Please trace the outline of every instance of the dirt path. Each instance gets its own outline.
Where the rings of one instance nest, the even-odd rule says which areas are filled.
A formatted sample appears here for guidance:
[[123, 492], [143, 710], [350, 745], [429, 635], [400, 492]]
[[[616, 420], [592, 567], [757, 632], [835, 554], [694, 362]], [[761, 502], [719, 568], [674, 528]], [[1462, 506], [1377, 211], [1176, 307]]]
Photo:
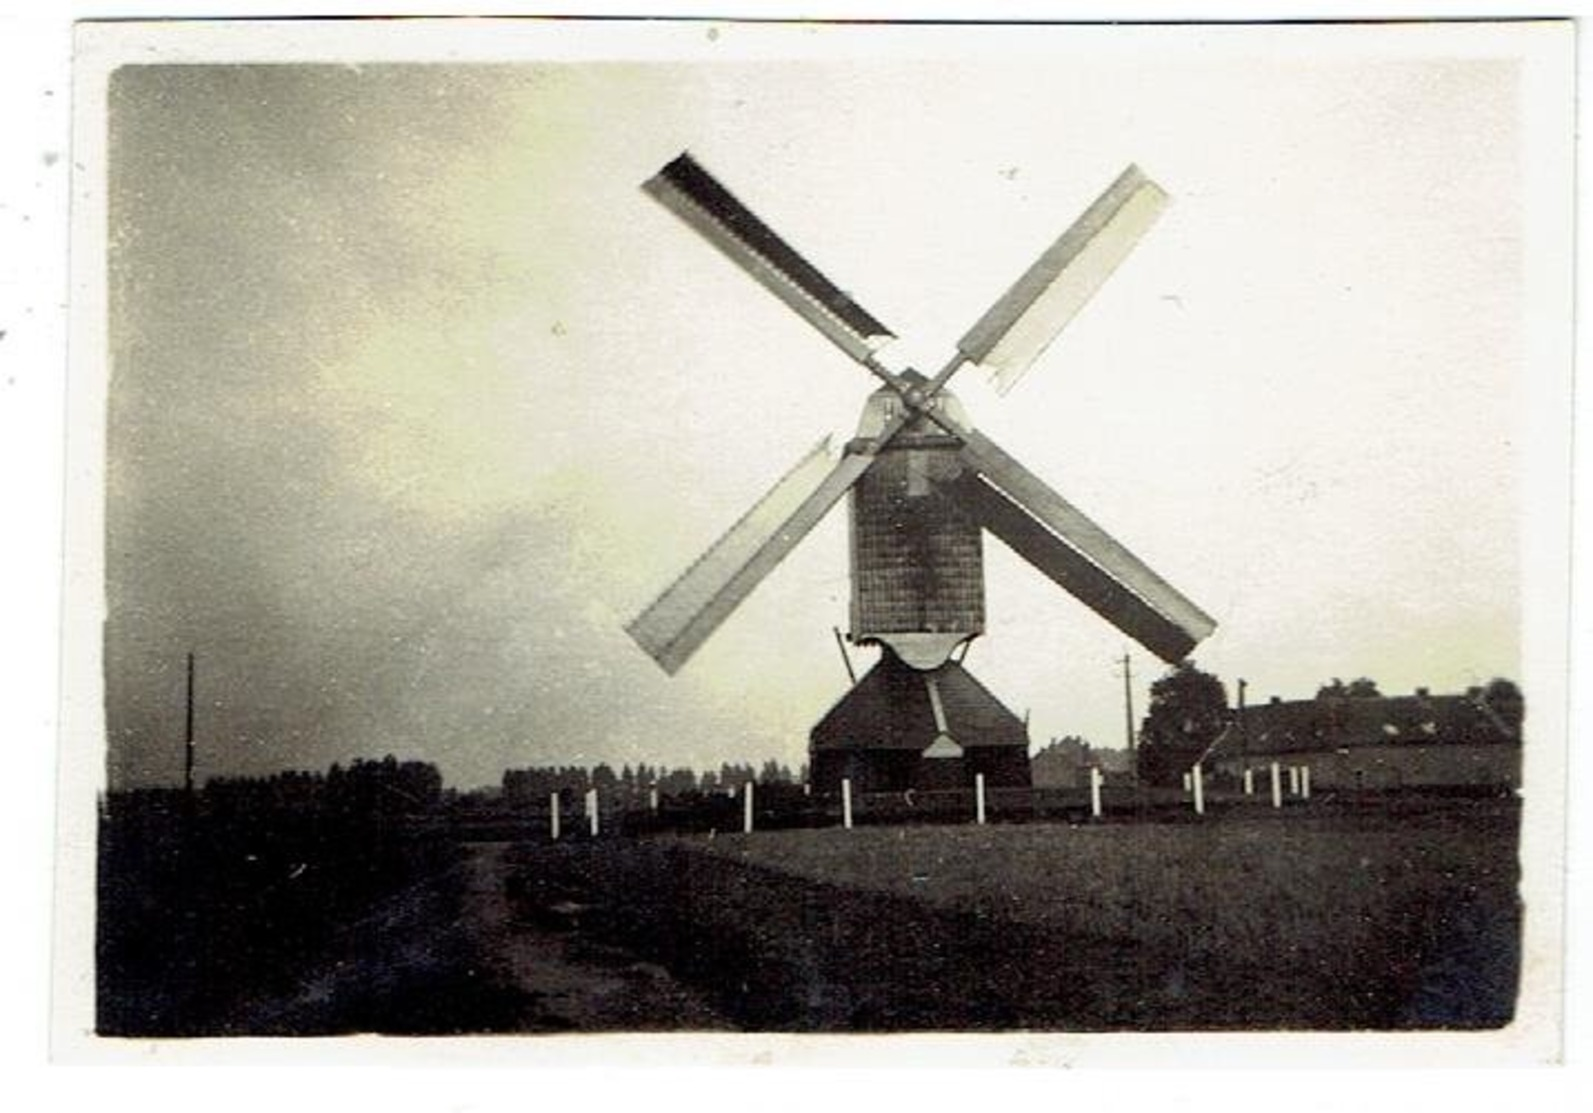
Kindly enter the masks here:
[[471, 950], [487, 964], [494, 980], [534, 1000], [540, 1028], [580, 1031], [634, 1031], [730, 1029], [733, 1024], [714, 1010], [704, 997], [673, 979], [662, 966], [640, 960], [628, 952], [594, 942], [575, 928], [563, 931], [533, 925], [508, 897], [508, 882], [513, 870], [508, 858], [510, 843], [479, 843], [468, 846], [459, 926], [466, 932]]
[[512, 843], [467, 843], [458, 860], [374, 904], [363, 916], [336, 929], [334, 942], [279, 987], [243, 990], [206, 1035], [325, 1035], [365, 1032], [408, 1035], [443, 1035], [732, 1029], [733, 1025], [698, 994], [674, 980], [661, 965], [640, 961], [629, 951], [596, 942], [577, 922], [536, 923], [510, 894]]

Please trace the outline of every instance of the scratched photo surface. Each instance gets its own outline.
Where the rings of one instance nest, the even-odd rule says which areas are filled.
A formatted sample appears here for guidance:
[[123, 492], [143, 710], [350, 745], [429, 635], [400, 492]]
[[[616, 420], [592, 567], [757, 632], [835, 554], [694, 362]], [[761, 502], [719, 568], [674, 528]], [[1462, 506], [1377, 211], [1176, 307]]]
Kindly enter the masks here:
[[1532, 616], [1560, 620], [1554, 459], [1564, 371], [1535, 333], [1564, 290], [1542, 251], [1569, 231], [1534, 183], [1569, 181], [1562, 133], [1528, 124], [1540, 70], [1569, 71], [1566, 25], [1216, 28], [784, 27], [688, 23], [650, 28], [511, 27], [485, 52], [371, 50], [253, 49], [241, 31], [211, 55], [150, 30], [91, 83], [101, 124], [86, 170], [103, 215], [100, 465], [102, 613], [75, 645], [102, 684], [88, 741], [88, 1023], [95, 1037], [709, 1033], [1501, 1032], [1544, 1021], [1524, 956], [1557, 896], [1524, 886], [1523, 815], [1556, 804], [1558, 671]]

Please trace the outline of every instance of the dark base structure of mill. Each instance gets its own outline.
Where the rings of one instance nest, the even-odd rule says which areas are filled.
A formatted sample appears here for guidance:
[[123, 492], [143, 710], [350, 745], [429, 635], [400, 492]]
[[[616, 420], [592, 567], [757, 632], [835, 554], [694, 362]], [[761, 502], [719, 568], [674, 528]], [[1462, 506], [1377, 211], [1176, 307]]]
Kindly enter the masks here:
[[913, 669], [887, 649], [877, 664], [816, 724], [810, 735], [810, 776], [816, 792], [839, 792], [843, 778], [849, 778], [854, 792], [930, 791], [940, 789], [972, 789], [977, 774], [984, 774], [986, 788], [1031, 786], [1027, 731], [1024, 722], [985, 689], [961, 664], [951, 660], [932, 670]]

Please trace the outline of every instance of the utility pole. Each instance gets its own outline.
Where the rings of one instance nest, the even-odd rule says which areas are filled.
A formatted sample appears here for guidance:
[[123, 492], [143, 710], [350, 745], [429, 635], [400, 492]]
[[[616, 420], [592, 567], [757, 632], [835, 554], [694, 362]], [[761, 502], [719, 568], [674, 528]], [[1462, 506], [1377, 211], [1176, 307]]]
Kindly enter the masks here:
[[194, 736], [194, 726], [195, 708], [194, 703], [195, 681], [195, 655], [190, 651], [187, 656], [187, 677], [185, 727], [185, 751], [184, 782], [185, 794], [191, 805], [194, 791], [195, 745]]
[[1125, 652], [1121, 660], [1123, 672], [1125, 712], [1125, 723], [1126, 741], [1128, 752], [1132, 755], [1135, 749], [1135, 732], [1131, 682], [1132, 682], [1131, 661], [1129, 654]]

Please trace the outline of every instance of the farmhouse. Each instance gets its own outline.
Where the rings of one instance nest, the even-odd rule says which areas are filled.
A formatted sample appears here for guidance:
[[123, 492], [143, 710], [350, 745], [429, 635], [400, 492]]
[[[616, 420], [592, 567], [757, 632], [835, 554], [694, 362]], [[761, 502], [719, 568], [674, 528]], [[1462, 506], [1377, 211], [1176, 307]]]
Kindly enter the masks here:
[[1032, 756], [1030, 762], [1034, 788], [1081, 788], [1089, 785], [1091, 768], [1099, 769], [1110, 784], [1132, 779], [1133, 757], [1131, 751], [1097, 747], [1077, 737], [1071, 736], [1053, 740]]
[[1275, 761], [1282, 765], [1309, 767], [1313, 786], [1324, 789], [1374, 789], [1419, 788], [1462, 790], [1519, 787], [1521, 763], [1521, 705], [1513, 685], [1505, 684], [1508, 696], [1495, 685], [1456, 695], [1431, 695], [1425, 688], [1407, 696], [1329, 697], [1242, 707], [1207, 752], [1203, 764], [1218, 776], [1241, 777], [1247, 769], [1261, 771]]

